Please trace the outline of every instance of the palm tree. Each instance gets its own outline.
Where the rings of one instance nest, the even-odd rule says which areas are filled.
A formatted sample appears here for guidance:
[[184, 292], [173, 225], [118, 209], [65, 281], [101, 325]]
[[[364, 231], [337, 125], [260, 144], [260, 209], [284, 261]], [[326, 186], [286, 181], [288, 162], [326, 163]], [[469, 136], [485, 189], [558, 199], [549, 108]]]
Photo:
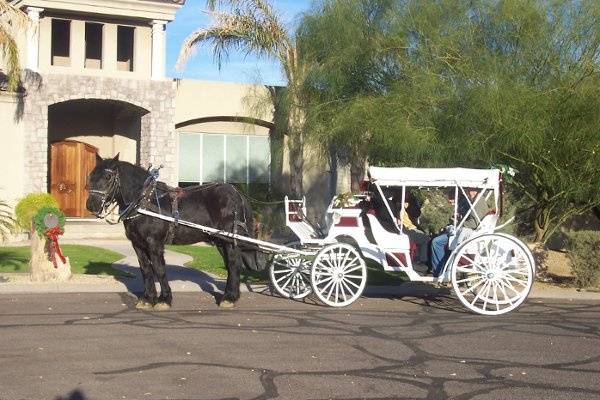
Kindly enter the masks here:
[[20, 72], [18, 48], [14, 36], [15, 33], [27, 27], [28, 19], [27, 15], [20, 10], [4, 0], [0, 0], [0, 55], [2, 55], [6, 64], [6, 73], [8, 77], [8, 90], [14, 90], [18, 85], [20, 78]]
[[4, 201], [0, 200], [0, 242], [3, 242], [9, 234], [13, 231], [15, 226], [15, 222], [11, 208]]
[[[182, 44], [176, 68], [181, 69], [197, 46], [207, 43], [211, 44], [219, 67], [228, 50], [234, 49], [269, 57], [279, 61], [287, 80], [287, 87], [281, 93], [286, 97], [287, 109], [286, 127], [288, 138], [288, 143], [290, 170], [290, 190], [295, 197], [303, 193], [302, 179], [304, 132], [304, 104], [301, 94], [301, 87], [306, 73], [299, 59], [295, 38], [290, 35], [279, 17], [268, 2], [264, 0], [207, 0], [207, 7], [213, 17], [213, 24], [206, 28], [200, 28], [189, 35]], [[230, 12], [215, 12], [216, 7], [226, 5], [230, 6]]]

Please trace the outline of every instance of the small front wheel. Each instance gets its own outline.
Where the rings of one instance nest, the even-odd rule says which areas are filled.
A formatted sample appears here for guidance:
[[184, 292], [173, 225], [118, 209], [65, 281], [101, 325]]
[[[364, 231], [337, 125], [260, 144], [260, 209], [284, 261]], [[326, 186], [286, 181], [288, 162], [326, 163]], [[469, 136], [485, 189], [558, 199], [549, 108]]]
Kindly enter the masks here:
[[453, 288], [457, 296], [463, 305], [475, 313], [486, 315], [497, 315], [506, 313], [515, 309], [523, 303], [531, 290], [535, 268], [526, 246], [518, 240], [507, 235], [491, 234], [486, 234], [471, 239], [462, 244], [455, 252], [452, 257], [451, 274]]
[[325, 304], [334, 307], [341, 307], [349, 305], [360, 297], [366, 285], [367, 277], [367, 269], [364, 261], [360, 254], [353, 246], [342, 243], [337, 243], [323, 248], [316, 256], [312, 264], [311, 275], [311, 282], [315, 295]]
[[[312, 288], [310, 284], [310, 269], [311, 263], [301, 255], [294, 253], [284, 253], [275, 255], [269, 269], [269, 274], [271, 282], [276, 291], [282, 296], [286, 298], [297, 299], [301, 299], [307, 296], [312, 292]], [[296, 248], [300, 247], [300, 243], [293, 243], [286, 246]]]

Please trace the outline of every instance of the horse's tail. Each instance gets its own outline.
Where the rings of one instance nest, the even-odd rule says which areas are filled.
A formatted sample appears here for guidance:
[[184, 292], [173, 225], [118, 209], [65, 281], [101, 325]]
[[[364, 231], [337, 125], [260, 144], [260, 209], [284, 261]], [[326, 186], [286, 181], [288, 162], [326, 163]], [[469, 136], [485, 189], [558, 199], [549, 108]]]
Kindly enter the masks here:
[[242, 261], [245, 268], [256, 271], [261, 271], [265, 269], [267, 262], [265, 254], [257, 250], [253, 249], [249, 249], [247, 250], [242, 250], [241, 255], [242, 253]]
[[[244, 268], [256, 271], [261, 271], [265, 269], [267, 264], [267, 259], [265, 254], [254, 248], [244, 248], [242, 245], [242, 252], [241, 250], [242, 261]], [[253, 213], [248, 200], [242, 195], [247, 233], [246, 231], [248, 237], [255, 238], [255, 231]]]

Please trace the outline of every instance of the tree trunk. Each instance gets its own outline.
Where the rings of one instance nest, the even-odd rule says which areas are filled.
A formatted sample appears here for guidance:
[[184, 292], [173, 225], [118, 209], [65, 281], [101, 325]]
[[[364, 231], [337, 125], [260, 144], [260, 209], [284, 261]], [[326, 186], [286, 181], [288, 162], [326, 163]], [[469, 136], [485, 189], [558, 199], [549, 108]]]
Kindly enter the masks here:
[[542, 206], [538, 206], [535, 210], [535, 214], [534, 225], [535, 233], [534, 242], [540, 242], [545, 240], [547, 231], [548, 231], [550, 219], [550, 213], [547, 208]]
[[304, 194], [303, 185], [304, 146], [303, 117], [302, 112], [299, 107], [294, 104], [297, 104], [296, 99], [292, 98], [292, 105], [289, 110], [288, 139], [289, 160], [290, 174], [290, 186], [291, 196], [298, 198]]
[[351, 188], [352, 192], [356, 192], [360, 191], [360, 183], [364, 180], [365, 174], [365, 167], [366, 157], [362, 156], [354, 156], [350, 164], [351, 182]]
[[70, 263], [67, 256], [64, 264], [57, 255], [57, 268], [50, 259], [50, 253], [49, 249], [50, 243], [45, 237], [40, 237], [34, 229], [31, 233], [31, 256], [29, 265], [30, 267], [30, 277], [32, 281], [41, 282], [63, 282], [68, 280], [72, 276]]

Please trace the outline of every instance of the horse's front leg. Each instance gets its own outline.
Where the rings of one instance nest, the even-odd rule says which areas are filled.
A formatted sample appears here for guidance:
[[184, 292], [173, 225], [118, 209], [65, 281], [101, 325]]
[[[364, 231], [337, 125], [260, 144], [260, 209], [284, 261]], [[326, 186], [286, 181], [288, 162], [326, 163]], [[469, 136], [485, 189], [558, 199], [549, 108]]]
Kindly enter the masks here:
[[229, 243], [225, 243], [219, 247], [226, 267], [228, 272], [225, 290], [221, 301], [219, 305], [220, 307], [229, 308], [233, 307], [235, 303], [240, 298], [240, 280], [241, 258], [241, 254], [239, 248]]
[[161, 287], [161, 293], [157, 303], [154, 305], [154, 309], [159, 310], [166, 310], [170, 308], [172, 303], [172, 292], [167, 277], [164, 256], [164, 245], [162, 246], [158, 246], [150, 251], [150, 258], [152, 267], [155, 275]]
[[144, 292], [142, 296], [138, 301], [136, 305], [136, 309], [152, 309], [157, 300], [157, 294], [155, 285], [154, 274], [150, 258], [146, 250], [138, 246], [133, 245], [134, 249], [138, 258], [142, 275], [144, 286]]

